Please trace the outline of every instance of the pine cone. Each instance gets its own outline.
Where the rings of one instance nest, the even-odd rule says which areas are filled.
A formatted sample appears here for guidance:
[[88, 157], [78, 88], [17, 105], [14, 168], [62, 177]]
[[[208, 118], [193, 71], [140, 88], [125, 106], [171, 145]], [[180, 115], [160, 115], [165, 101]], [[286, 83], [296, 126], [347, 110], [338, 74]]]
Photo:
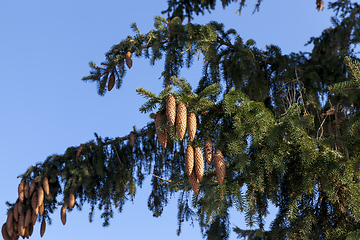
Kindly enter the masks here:
[[19, 216], [18, 229], [18, 231], [19, 235], [23, 237], [24, 235], [25, 237], [25, 217], [23, 213], [22, 212]]
[[198, 195], [199, 191], [199, 181], [196, 176], [195, 172], [193, 171], [191, 175], [189, 175], [189, 181], [193, 191], [194, 191], [195, 195]]
[[175, 122], [176, 112], [176, 101], [173, 95], [169, 94], [171, 95], [168, 95], [166, 103], [166, 111], [167, 119], [171, 126], [174, 126]]
[[126, 63], [129, 69], [132, 67], [132, 56], [131, 52], [127, 52], [125, 57], [126, 61]]
[[131, 132], [129, 137], [130, 139], [130, 144], [133, 149], [135, 142], [135, 137], [133, 132]]
[[32, 219], [32, 213], [31, 209], [27, 209], [26, 213], [25, 214], [25, 222], [24, 226], [27, 227], [31, 221]]
[[34, 211], [32, 211], [32, 225], [35, 225], [36, 224], [37, 216], [36, 212]]
[[37, 205], [38, 204], [38, 200], [37, 193], [33, 194], [31, 201], [31, 205], [33, 210], [37, 215], [39, 210], [39, 209]]
[[18, 224], [15, 220], [13, 223], [13, 236], [19, 235], [18, 234]]
[[40, 232], [40, 236], [43, 237], [44, 233], [45, 233], [46, 225], [45, 219], [44, 218], [41, 224]]
[[7, 232], [9, 236], [12, 236], [13, 234], [13, 221], [14, 223], [13, 216], [13, 211], [11, 210], [9, 211], [8, 211], [6, 224], [7, 228]]
[[45, 206], [44, 208], [44, 202], [42, 205], [38, 207], [39, 211], [39, 215], [42, 216], [43, 215], [45, 208], [44, 210]]
[[203, 155], [201, 151], [200, 147], [195, 147], [195, 170], [196, 176], [199, 182], [202, 180], [204, 173], [204, 162]]
[[112, 72], [109, 78], [108, 85], [108, 91], [111, 91], [115, 84], [115, 76], [113, 72]]
[[69, 197], [69, 210], [72, 210], [73, 206], [74, 208], [75, 202], [75, 198], [74, 194], [70, 194]]
[[43, 180], [43, 189], [46, 195], [49, 195], [50, 193], [49, 185], [48, 178], [45, 177]]
[[189, 176], [192, 174], [194, 167], [194, 151], [192, 146], [188, 145], [186, 149], [185, 156], [185, 166], [188, 177]]
[[186, 131], [187, 119], [187, 112], [186, 107], [184, 103], [180, 102], [177, 106], [176, 123], [176, 130], [178, 137], [180, 141], [182, 140], [184, 136]]
[[159, 128], [162, 116], [161, 116], [160, 112], [157, 112], [155, 116], [155, 127], [156, 133], [158, 137], [158, 139], [160, 143], [163, 148], [166, 148], [167, 142], [167, 135], [166, 131], [160, 131]]
[[196, 132], [197, 126], [197, 122], [195, 112], [194, 114], [193, 112], [188, 115], [187, 128], [188, 133], [189, 137], [189, 141], [192, 142], [194, 139]]
[[208, 165], [211, 165], [212, 160], [213, 156], [213, 145], [211, 140], [210, 138], [206, 140], [204, 146], [204, 151], [205, 159]]
[[61, 216], [61, 220], [63, 225], [67, 224], [66, 223], [66, 207], [67, 206], [63, 205], [60, 212]]
[[24, 237], [28, 239], [29, 239], [30, 229], [29, 231], [29, 226], [28, 226], [26, 227], [25, 228], [25, 233]]
[[37, 207], [39, 208], [44, 202], [44, 191], [42, 187], [39, 187], [37, 197], [38, 202], [37, 203]]
[[224, 158], [222, 152], [218, 149], [216, 149], [215, 152], [214, 159], [216, 172], [217, 182], [218, 180], [218, 185], [221, 186], [223, 182], [225, 175], [225, 171], [226, 171]]
[[25, 182], [24, 185], [24, 196], [25, 198], [29, 198], [29, 183]]
[[24, 182], [21, 181], [18, 187], [18, 196], [20, 201], [23, 202], [24, 200], [24, 195], [25, 197], [24, 192]]
[[29, 231], [29, 236], [31, 236], [33, 232], [33, 225], [31, 222], [28, 227]]
[[2, 226], [2, 235], [4, 240], [9, 240], [9, 236], [7, 230], [7, 225], [5, 222]]
[[16, 222], [18, 222], [19, 214], [19, 209], [18, 211], [19, 206], [19, 202], [18, 199], [14, 206], [13, 214], [13, 218], [14, 218]]
[[33, 180], [30, 185], [29, 196], [30, 196], [34, 193], [36, 185], [36, 181], [34, 180]]

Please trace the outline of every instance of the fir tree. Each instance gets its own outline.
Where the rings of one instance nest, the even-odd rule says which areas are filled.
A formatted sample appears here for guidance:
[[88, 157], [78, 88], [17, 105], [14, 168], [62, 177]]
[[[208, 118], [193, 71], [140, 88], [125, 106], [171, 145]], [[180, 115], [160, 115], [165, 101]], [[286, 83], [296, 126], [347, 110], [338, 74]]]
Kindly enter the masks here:
[[[141, 186], [146, 176], [151, 175], [152, 190], [147, 204], [155, 217], [160, 216], [172, 193], [178, 192], [178, 235], [184, 221], [197, 219], [206, 239], [228, 239], [230, 230], [229, 208], [235, 206], [238, 211], [245, 213], [247, 226], [256, 226], [257, 230], [232, 229], [241, 237], [247, 239], [358, 239], [360, 235], [360, 218], [359, 159], [360, 133], [359, 114], [360, 64], [356, 56], [355, 49], [360, 40], [360, 5], [349, 1], [339, 0], [328, 5], [338, 14], [332, 19], [334, 27], [324, 30], [321, 36], [310, 40], [314, 47], [311, 53], [294, 53], [284, 56], [278, 46], [270, 45], [264, 50], [258, 49], [253, 40], [243, 40], [234, 29], [225, 29], [223, 24], [215, 22], [203, 25], [183, 21], [184, 17], [191, 19], [192, 14], [204, 13], [204, 9], [214, 9], [215, 1], [169, 1], [168, 20], [160, 16], [155, 17], [155, 28], [143, 35], [135, 23], [131, 26], [136, 34], [127, 38], [111, 48], [100, 66], [90, 61], [91, 73], [82, 80], [97, 82], [99, 95], [103, 95], [114, 87], [120, 88], [126, 72], [139, 57], [149, 58], [152, 65], [165, 54], [165, 66], [162, 74], [164, 90], [157, 94], [141, 88], [135, 90], [147, 100], [140, 108], [141, 112], [151, 115], [154, 120], [142, 128], [129, 130], [129, 135], [112, 139], [102, 138], [95, 134], [96, 139], [67, 149], [63, 155], [51, 155], [43, 162], [30, 167], [21, 177], [19, 188], [19, 199], [9, 204], [9, 219], [2, 231], [16, 239], [21, 231], [11, 233], [12, 221], [19, 221], [19, 229], [30, 231], [34, 222], [28, 223], [26, 228], [17, 218], [20, 213], [24, 219], [28, 212], [38, 212], [37, 221], [51, 221], [51, 213], [57, 208], [63, 208], [62, 220], [66, 218], [66, 211], [72, 211], [73, 199], [75, 195], [75, 205], [80, 208], [86, 203], [91, 204], [90, 221], [96, 206], [101, 212], [106, 227], [113, 216], [114, 207], [121, 212], [126, 201], [134, 199], [137, 187]], [[187, 113], [195, 113], [197, 125], [194, 141], [189, 141], [187, 133], [183, 139], [179, 132], [179, 122], [186, 122], [187, 116], [177, 113], [175, 125], [169, 123], [166, 112], [168, 95], [173, 95], [177, 107], [184, 103]], [[181, 75], [181, 67], [191, 67], [193, 58], [201, 55], [205, 60], [203, 75], [196, 90]], [[199, 161], [206, 161], [199, 155], [195, 156], [194, 168], [191, 174], [185, 165], [190, 155], [186, 154], [188, 146], [202, 150], [203, 155], [212, 156], [212, 162], [197, 166]], [[267, 214], [270, 202], [280, 207], [269, 231], [264, 231], [264, 218]], [[322, 9], [322, 1], [316, 1], [318, 10]], [[222, 1], [223, 8], [233, 1]], [[210, 138], [212, 145], [204, 148], [205, 144]], [[246, 5], [244, 0], [240, 4], [239, 11]], [[322, 103], [320, 96], [326, 96], [326, 102]], [[60, 202], [55, 201], [58, 196], [64, 199]], [[261, 5], [258, 0], [255, 11]], [[48, 186], [50, 193], [45, 193]]]

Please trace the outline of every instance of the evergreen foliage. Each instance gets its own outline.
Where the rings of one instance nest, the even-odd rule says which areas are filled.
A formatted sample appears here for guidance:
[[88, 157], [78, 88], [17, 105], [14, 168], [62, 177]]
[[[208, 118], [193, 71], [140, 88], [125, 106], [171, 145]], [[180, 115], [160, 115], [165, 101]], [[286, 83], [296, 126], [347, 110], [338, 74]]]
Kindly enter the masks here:
[[[96, 139], [67, 149], [63, 155], [51, 155], [43, 162], [30, 167], [20, 178], [28, 183], [34, 180], [41, 186], [40, 179], [49, 178], [50, 195], [45, 198], [45, 213], [37, 219], [51, 222], [50, 214], [60, 206], [69, 204], [69, 194], [75, 194], [77, 207], [80, 211], [84, 203], [91, 204], [90, 222], [96, 206], [100, 211], [106, 227], [113, 216], [114, 208], [121, 212], [125, 203], [135, 198], [137, 187], [141, 187], [146, 176], [152, 175], [151, 184], [152, 190], [147, 204], [155, 217], [161, 216], [171, 194], [178, 193], [178, 235], [185, 221], [198, 221], [205, 239], [228, 239], [231, 230], [229, 210], [232, 206], [245, 214], [247, 226], [256, 227], [256, 230], [232, 229], [242, 239], [358, 239], [360, 235], [360, 200], [359, 173], [360, 131], [359, 116], [360, 102], [359, 95], [360, 63], [354, 51], [360, 40], [360, 5], [349, 1], [339, 0], [328, 5], [338, 14], [332, 20], [334, 27], [324, 30], [321, 36], [310, 40], [314, 47], [311, 53], [294, 53], [284, 56], [278, 46], [268, 45], [265, 50], [258, 49], [254, 41], [242, 39], [234, 29], [225, 29], [223, 24], [215, 22], [203, 25], [191, 23], [183, 24], [182, 19], [215, 7], [215, 1], [180, 1], [170, 0], [166, 11], [171, 18], [155, 17], [154, 29], [143, 35], [134, 22], [131, 27], [136, 32], [111, 48], [100, 67], [90, 61], [91, 74], [82, 80], [96, 82], [100, 96], [106, 93], [109, 76], [113, 73], [116, 79], [116, 87], [120, 88], [126, 72], [125, 57], [128, 52], [137, 57], [146, 57], [152, 65], [165, 54], [165, 65], [162, 75], [164, 88], [158, 95], [140, 87], [136, 91], [147, 100], [139, 109], [144, 113], [151, 113], [152, 119], [157, 111], [163, 115], [158, 129], [168, 133], [167, 145], [165, 149], [160, 146], [153, 121], [138, 130], [134, 129], [135, 145], [130, 145], [130, 135], [113, 139], [103, 139], [95, 134]], [[220, 149], [225, 157], [226, 172], [223, 184], [218, 186], [214, 164], [206, 164], [203, 178], [200, 183], [200, 192], [194, 195], [184, 165], [184, 150], [187, 145], [203, 147], [205, 141], [211, 138], [215, 149]], [[173, 95], [178, 103], [184, 103], [188, 111], [196, 114], [198, 121], [195, 139], [192, 143], [185, 138], [180, 142], [175, 127], [168, 124], [166, 117], [166, 99], [169, 94]], [[193, 58], [204, 58], [203, 75], [196, 90], [180, 75], [181, 68], [192, 66]], [[267, 215], [270, 202], [278, 207], [278, 211], [269, 231], [264, 231], [264, 219]], [[31, 207], [31, 201], [26, 199], [23, 211]], [[234, 1], [222, 0], [223, 8]], [[8, 203], [10, 211], [15, 207], [15, 203]], [[246, 3], [240, 0], [240, 11]], [[258, 0], [256, 10], [262, 1]]]

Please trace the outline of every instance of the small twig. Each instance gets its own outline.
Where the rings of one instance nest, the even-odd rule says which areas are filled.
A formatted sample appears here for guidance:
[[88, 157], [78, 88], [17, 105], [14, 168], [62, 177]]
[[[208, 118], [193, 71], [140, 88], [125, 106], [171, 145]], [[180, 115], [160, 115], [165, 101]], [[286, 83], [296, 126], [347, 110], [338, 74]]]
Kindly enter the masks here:
[[124, 165], [121, 161], [121, 160], [116, 149], [113, 145], [110, 145], [114, 148], [112, 149], [115, 149], [115, 152], [119, 161], [122, 165]]
[[190, 46], [185, 50], [179, 53], [181, 54], [181, 55], [190, 50], [191, 48], [191, 43]]
[[160, 177], [154, 174], [152, 174], [153, 176], [160, 179], [170, 183], [172, 182], [172, 180], [168, 180]]

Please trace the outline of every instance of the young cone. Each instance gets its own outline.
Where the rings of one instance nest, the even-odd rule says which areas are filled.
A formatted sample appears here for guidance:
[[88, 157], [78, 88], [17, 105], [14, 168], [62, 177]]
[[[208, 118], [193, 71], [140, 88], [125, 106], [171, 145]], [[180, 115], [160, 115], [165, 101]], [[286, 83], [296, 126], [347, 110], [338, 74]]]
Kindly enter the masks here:
[[132, 67], [132, 56], [131, 52], [127, 52], [125, 57], [126, 61], [126, 63], [129, 69]]
[[45, 194], [48, 195], [50, 194], [49, 183], [48, 178], [45, 177], [43, 180], [43, 189]]
[[193, 171], [191, 175], [189, 175], [189, 181], [193, 191], [194, 191], [195, 195], [198, 195], [199, 191], [199, 181], [196, 176], [195, 172]]
[[195, 170], [196, 176], [199, 182], [202, 180], [204, 173], [204, 160], [203, 155], [201, 151], [200, 147], [195, 147]]
[[196, 132], [197, 126], [197, 122], [195, 112], [194, 114], [193, 112], [188, 115], [187, 128], [188, 133], [189, 137], [189, 141], [192, 142], [194, 139]]
[[20, 201], [23, 202], [24, 200], [24, 182], [21, 181], [18, 187], [18, 196]]
[[133, 132], [131, 132], [129, 137], [130, 139], [130, 144], [133, 149], [135, 142], [135, 137]]
[[32, 219], [32, 213], [31, 209], [27, 209], [25, 216], [25, 222], [24, 226], [27, 227], [31, 221]]
[[221, 186], [223, 182], [225, 176], [225, 172], [226, 168], [225, 167], [225, 163], [224, 158], [222, 152], [218, 149], [215, 150], [214, 160], [216, 172], [217, 182], [218, 180], [218, 185]]
[[176, 112], [176, 101], [173, 95], [169, 94], [171, 95], [168, 95], [166, 103], [166, 111], [167, 119], [171, 126], [174, 126], [175, 122]]
[[43, 203], [44, 201], [44, 191], [42, 187], [39, 187], [37, 196], [38, 200], [37, 198], [38, 201], [37, 204], [38, 209]]
[[208, 138], [205, 142], [204, 147], [204, 151], [205, 159], [208, 165], [212, 165], [211, 164], [213, 157], [213, 146], [212, 142], [210, 138]]
[[11, 210], [9, 211], [8, 211], [6, 224], [7, 228], [7, 232], [9, 236], [12, 236], [13, 234], [13, 221], [14, 223], [13, 215], [13, 211]]
[[161, 116], [160, 112], [157, 112], [155, 116], [155, 128], [158, 139], [160, 143], [163, 148], [166, 148], [167, 142], [167, 134], [165, 130], [161, 131], [157, 128], [159, 128], [162, 116]]
[[185, 151], [185, 166], [187, 174], [190, 178], [191, 173], [192, 174], [194, 167], [194, 151], [192, 146], [188, 145]]
[[4, 240], [9, 240], [9, 236], [7, 230], [7, 225], [5, 222], [2, 226], [2, 235]]
[[111, 91], [115, 84], [115, 76], [113, 72], [112, 72], [109, 78], [108, 85], [108, 91]]
[[29, 183], [25, 182], [24, 185], [24, 197], [28, 199], [29, 197]]
[[75, 202], [75, 198], [74, 194], [70, 194], [69, 197], [69, 210], [72, 210], [73, 206], [74, 208]]
[[36, 181], [34, 180], [33, 180], [30, 185], [29, 196], [32, 196], [33, 192], [34, 193], [36, 185]]
[[67, 206], [63, 205], [60, 212], [61, 216], [61, 220], [63, 225], [67, 224], [66, 223], [66, 207]]
[[45, 219], [43, 219], [41, 225], [40, 231], [40, 235], [42, 238], [45, 232], [46, 226], [46, 224]]
[[184, 103], [180, 102], [177, 106], [176, 115], [176, 130], [178, 137], [180, 141], [182, 140], [184, 136], [186, 131], [187, 119], [187, 112], [186, 107]]

